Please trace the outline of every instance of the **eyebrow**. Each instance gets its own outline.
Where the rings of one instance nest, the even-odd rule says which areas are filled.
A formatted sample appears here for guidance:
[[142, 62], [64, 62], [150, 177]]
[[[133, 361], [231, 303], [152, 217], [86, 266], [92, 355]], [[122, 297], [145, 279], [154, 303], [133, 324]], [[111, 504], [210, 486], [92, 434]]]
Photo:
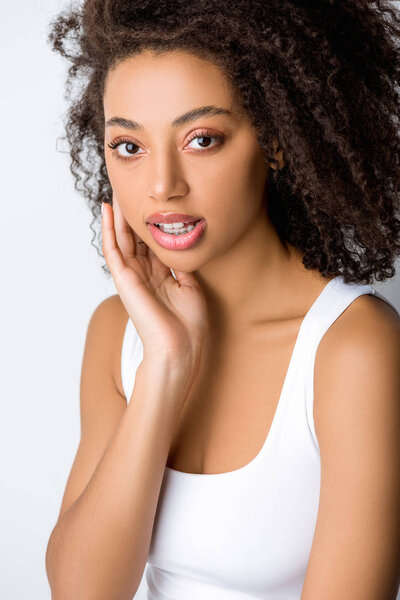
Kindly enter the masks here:
[[[224, 108], [211, 105], [195, 108], [175, 118], [171, 124], [174, 127], [178, 127], [193, 121], [203, 116], [228, 115], [232, 115], [232, 112]], [[114, 126], [117, 125], [130, 130], [144, 130], [144, 126], [138, 122], [116, 116], [115, 116], [106, 121], [106, 127]]]

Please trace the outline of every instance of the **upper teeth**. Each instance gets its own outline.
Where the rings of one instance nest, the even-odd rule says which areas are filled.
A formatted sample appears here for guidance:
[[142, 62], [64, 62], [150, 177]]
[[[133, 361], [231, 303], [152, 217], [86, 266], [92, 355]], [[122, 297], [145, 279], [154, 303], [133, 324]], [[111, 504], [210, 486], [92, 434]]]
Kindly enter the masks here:
[[156, 223], [156, 225], [160, 225], [167, 229], [171, 229], [175, 228], [178, 229], [183, 228], [185, 224], [181, 222], [177, 222], [179, 223]]

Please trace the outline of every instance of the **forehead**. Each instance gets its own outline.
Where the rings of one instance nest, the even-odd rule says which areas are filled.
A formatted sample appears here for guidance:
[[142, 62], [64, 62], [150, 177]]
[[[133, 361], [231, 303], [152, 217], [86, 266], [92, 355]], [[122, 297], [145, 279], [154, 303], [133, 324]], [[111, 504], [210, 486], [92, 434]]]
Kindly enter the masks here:
[[178, 114], [195, 106], [211, 105], [222, 106], [233, 110], [233, 98], [226, 77], [220, 68], [212, 62], [183, 51], [172, 51], [158, 56], [148, 50], [138, 55], [128, 57], [119, 63], [108, 73], [105, 84], [103, 103], [106, 118], [115, 114], [123, 114], [143, 123], [151, 115], [153, 123], [157, 115], [172, 119]]

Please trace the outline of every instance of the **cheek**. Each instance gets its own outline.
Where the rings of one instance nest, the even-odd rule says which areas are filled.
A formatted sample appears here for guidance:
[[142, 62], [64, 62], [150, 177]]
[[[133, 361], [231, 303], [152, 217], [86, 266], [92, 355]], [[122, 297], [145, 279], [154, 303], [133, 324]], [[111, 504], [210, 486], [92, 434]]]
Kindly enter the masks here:
[[[211, 198], [214, 198], [215, 209], [222, 219], [226, 219], [226, 215], [231, 215], [231, 221], [236, 218], [242, 224], [251, 219], [258, 210], [263, 198], [267, 172], [262, 154], [257, 150], [251, 148], [243, 150], [239, 158], [237, 153], [223, 164], [213, 179], [207, 178], [207, 186], [210, 190]], [[235, 228], [241, 227], [239, 223]]]
[[247, 197], [251, 198], [252, 197], [258, 198], [259, 195], [263, 190], [267, 173], [267, 166], [261, 149], [257, 147], [252, 146], [249, 150], [245, 152], [241, 161], [237, 161], [234, 167], [234, 175], [235, 185], [243, 191], [245, 190]]
[[[125, 218], [128, 222], [130, 226], [136, 228], [135, 222], [136, 224], [138, 221], [138, 217], [141, 213], [142, 206], [141, 208], [139, 201], [135, 201], [134, 180], [126, 174], [126, 171], [119, 169], [112, 157], [105, 157], [107, 172], [113, 192], [118, 199], [118, 203]], [[139, 198], [139, 193], [136, 197]]]
[[108, 177], [112, 188], [119, 197], [121, 193], [120, 189], [123, 180], [121, 175], [123, 174], [116, 168], [115, 161], [112, 157], [109, 156], [107, 157], [108, 152], [105, 157], [105, 160]]
[[219, 190], [223, 189], [234, 191], [239, 195], [248, 198], [255, 196], [257, 197], [262, 190], [266, 174], [266, 164], [264, 159], [262, 150], [252, 139], [246, 136], [240, 136], [224, 155], [222, 160], [222, 152], [221, 155], [221, 161], [216, 160], [212, 171], [215, 175], [215, 180], [212, 184], [216, 184]]
[[[104, 158], [107, 171], [110, 181], [112, 180], [113, 176], [113, 166], [114, 168], [112, 157], [111, 158], [110, 153], [107, 148], [104, 153]], [[107, 142], [104, 142], [105, 147], [107, 146]]]
[[106, 152], [105, 159], [108, 175], [110, 180], [113, 184], [113, 182], [118, 183], [119, 181], [123, 181], [125, 177], [125, 173], [126, 169], [122, 169], [120, 165], [118, 160], [112, 156], [110, 152]]
[[110, 156], [105, 158], [108, 177], [112, 188], [118, 198], [120, 199], [121, 203], [125, 200], [125, 205], [135, 192], [135, 178], [129, 173], [129, 169], [120, 168], [117, 162], [117, 160]]

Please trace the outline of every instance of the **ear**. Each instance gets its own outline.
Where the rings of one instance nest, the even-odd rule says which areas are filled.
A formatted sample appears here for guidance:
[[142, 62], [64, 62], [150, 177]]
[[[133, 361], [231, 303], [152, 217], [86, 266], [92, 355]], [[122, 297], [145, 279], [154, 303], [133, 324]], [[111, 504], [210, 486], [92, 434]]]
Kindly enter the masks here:
[[285, 162], [283, 158], [283, 151], [281, 147], [279, 145], [277, 138], [273, 138], [274, 155], [273, 158], [278, 163], [270, 161], [270, 167], [274, 169], [274, 170], [281, 169], [285, 166]]

